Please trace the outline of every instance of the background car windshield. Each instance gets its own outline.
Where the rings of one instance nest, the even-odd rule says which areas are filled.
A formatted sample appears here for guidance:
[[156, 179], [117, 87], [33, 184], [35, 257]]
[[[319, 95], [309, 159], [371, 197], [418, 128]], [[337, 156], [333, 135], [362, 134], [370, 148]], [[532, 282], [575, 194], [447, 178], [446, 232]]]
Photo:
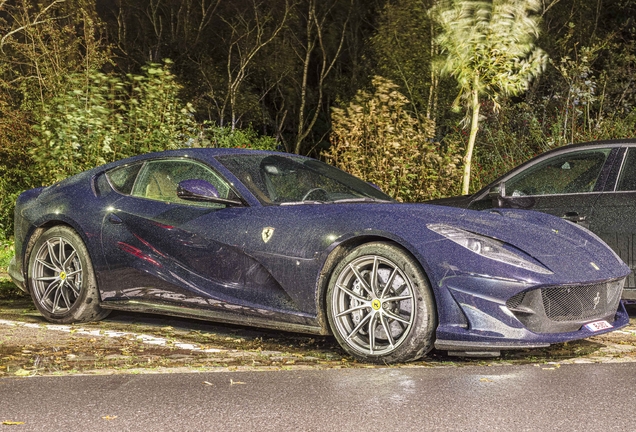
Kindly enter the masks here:
[[505, 183], [505, 196], [511, 196], [565, 194], [593, 192], [599, 176], [611, 149], [598, 149], [589, 151], [568, 153], [545, 161], [536, 165], [513, 177]]
[[331, 201], [368, 198], [393, 201], [390, 197], [369, 184], [353, 176], [317, 160], [290, 156], [260, 154], [256, 155], [224, 156], [217, 159], [245, 184], [245, 185], [264, 205], [298, 203], [305, 201]]

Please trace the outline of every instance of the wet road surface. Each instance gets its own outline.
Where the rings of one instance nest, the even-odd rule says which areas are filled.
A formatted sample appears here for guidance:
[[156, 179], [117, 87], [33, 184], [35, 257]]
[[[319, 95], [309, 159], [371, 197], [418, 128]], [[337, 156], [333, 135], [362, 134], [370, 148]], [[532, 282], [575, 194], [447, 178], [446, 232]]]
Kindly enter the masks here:
[[567, 431], [634, 430], [633, 412], [636, 405], [636, 363], [612, 364], [542, 365], [443, 367], [432, 368], [414, 367], [375, 369], [303, 370], [259, 372], [229, 372], [174, 374], [0, 378], [0, 422], [24, 422], [19, 425], [1, 425], [0, 430], [39, 431], [47, 430], [86, 431], [204, 431], [421, 431], [431, 430], [476, 431]]

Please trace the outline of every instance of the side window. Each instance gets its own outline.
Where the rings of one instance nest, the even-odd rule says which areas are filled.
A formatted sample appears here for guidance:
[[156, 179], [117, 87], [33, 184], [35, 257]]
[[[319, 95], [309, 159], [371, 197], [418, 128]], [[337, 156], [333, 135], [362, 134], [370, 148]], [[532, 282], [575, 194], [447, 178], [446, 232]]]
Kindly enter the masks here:
[[114, 189], [119, 192], [126, 195], [131, 194], [135, 180], [143, 163], [134, 163], [136, 164], [122, 166], [111, 170], [106, 173], [109, 182]]
[[636, 191], [636, 148], [629, 148], [623, 166], [622, 166], [617, 189], [619, 191]]
[[222, 204], [198, 202], [180, 199], [177, 195], [177, 186], [182, 180], [197, 179], [204, 180], [215, 186], [219, 193], [220, 198], [237, 199], [236, 195], [225, 181], [208, 167], [198, 162], [184, 159], [162, 160], [150, 161], [146, 163], [140, 173], [132, 191], [132, 195], [155, 200], [172, 203], [213, 207], [226, 207]]
[[553, 157], [527, 169], [505, 182], [505, 196], [545, 195], [583, 193], [594, 191], [596, 184], [606, 160], [612, 149], [598, 149], [571, 153]]

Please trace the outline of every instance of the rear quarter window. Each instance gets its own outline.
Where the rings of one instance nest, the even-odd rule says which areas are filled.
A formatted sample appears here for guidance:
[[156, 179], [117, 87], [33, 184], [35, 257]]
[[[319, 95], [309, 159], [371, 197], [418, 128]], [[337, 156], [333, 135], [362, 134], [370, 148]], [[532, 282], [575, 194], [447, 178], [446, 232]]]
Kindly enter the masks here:
[[140, 169], [144, 163], [137, 163], [135, 164], [122, 166], [111, 170], [106, 173], [108, 180], [112, 187], [117, 191], [123, 194], [130, 195], [132, 191], [134, 184]]

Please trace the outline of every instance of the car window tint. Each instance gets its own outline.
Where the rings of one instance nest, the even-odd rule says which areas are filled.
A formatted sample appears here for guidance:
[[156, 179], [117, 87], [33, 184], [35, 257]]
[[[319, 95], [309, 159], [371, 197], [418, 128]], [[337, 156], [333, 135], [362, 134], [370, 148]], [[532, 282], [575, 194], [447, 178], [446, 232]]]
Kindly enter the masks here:
[[175, 160], [165, 160], [151, 161], [146, 163], [135, 184], [131, 195], [165, 202], [192, 205], [201, 205], [211, 207], [226, 207], [222, 204], [201, 202], [181, 199], [177, 195], [177, 185], [184, 180], [196, 179], [204, 180], [215, 186], [219, 193], [220, 198], [236, 199], [237, 197], [230, 187], [228, 183], [208, 167], [196, 161], [181, 159]]
[[558, 194], [586, 193], [594, 191], [599, 176], [611, 149], [597, 149], [579, 152], [574, 152], [556, 156], [530, 167], [505, 182], [505, 196], [547, 195]]
[[630, 148], [625, 159], [621, 172], [620, 176], [617, 191], [636, 191], [636, 148]]
[[131, 194], [134, 183], [138, 173], [143, 163], [137, 163], [135, 164], [118, 167], [107, 172], [106, 175], [112, 187], [117, 191], [123, 194]]

